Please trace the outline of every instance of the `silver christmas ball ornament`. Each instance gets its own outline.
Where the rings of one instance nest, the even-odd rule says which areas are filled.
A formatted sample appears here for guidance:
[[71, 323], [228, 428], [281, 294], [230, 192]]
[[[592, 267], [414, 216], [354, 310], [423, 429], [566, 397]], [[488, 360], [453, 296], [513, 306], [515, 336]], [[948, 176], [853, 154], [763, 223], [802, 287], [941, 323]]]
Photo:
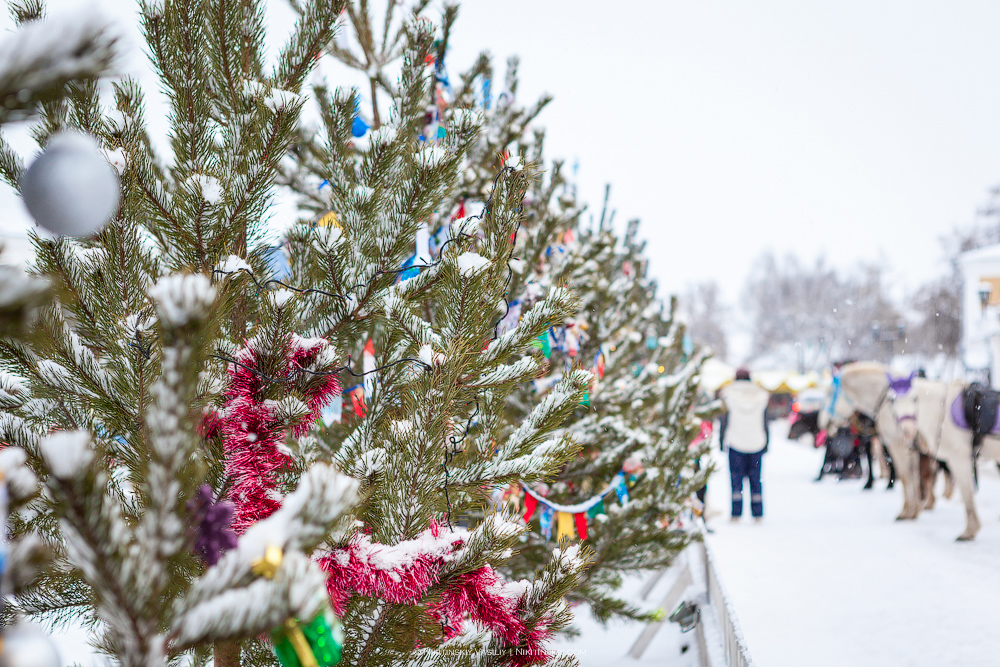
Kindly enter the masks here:
[[120, 201], [120, 186], [117, 174], [105, 158], [95, 140], [88, 135], [78, 132], [62, 132], [51, 137], [44, 150], [21, 177], [21, 195], [30, 214], [41, 227], [60, 235], [78, 237], [89, 236], [100, 230], [117, 211]]
[[62, 663], [54, 643], [38, 625], [20, 622], [5, 629], [2, 635], [2, 648], [0, 648], [0, 667], [61, 667]]

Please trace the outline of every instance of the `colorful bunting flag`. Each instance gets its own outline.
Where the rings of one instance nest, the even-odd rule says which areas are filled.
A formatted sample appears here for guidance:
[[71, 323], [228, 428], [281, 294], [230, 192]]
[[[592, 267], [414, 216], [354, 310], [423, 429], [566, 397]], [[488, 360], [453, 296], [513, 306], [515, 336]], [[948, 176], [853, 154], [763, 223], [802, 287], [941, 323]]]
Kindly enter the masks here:
[[530, 494], [525, 494], [525, 507], [524, 520], [526, 523], [530, 521], [535, 511], [538, 502], [536, 498]]
[[291, 273], [289, 258], [285, 251], [283, 243], [277, 246], [272, 247], [268, 250], [267, 259], [268, 267], [271, 272], [273, 278], [279, 280], [285, 280]]
[[551, 539], [552, 535], [552, 525], [555, 512], [553, 508], [544, 503], [539, 517], [541, 532], [546, 539]]
[[401, 268], [406, 269], [399, 274], [400, 283], [406, 281], [418, 275], [420, 270], [419, 268], [411, 268], [415, 262], [416, 258], [416, 253], [404, 261]]
[[612, 485], [620, 502], [625, 505], [629, 502], [629, 496], [624, 474], [619, 471], [612, 480]]
[[364, 389], [364, 397], [366, 401], [370, 401], [373, 393], [375, 381], [374, 371], [376, 367], [373, 342], [370, 337], [366, 343], [363, 352], [362, 366], [364, 377], [363, 381]]
[[712, 420], [703, 420], [700, 425], [699, 432], [692, 442], [690, 447], [696, 447], [700, 445], [711, 437], [713, 431]]
[[532, 346], [541, 349], [544, 357], [547, 359], [551, 359], [551, 345], [550, 345], [547, 332], [539, 336], [536, 340], [532, 342]]
[[557, 539], [561, 540], [564, 536], [571, 539], [575, 538], [574, 522], [573, 515], [566, 512], [557, 512]]
[[573, 514], [578, 535], [580, 540], [584, 540], [588, 539], [587, 518], [587, 514], [581, 512], [574, 515]]
[[587, 516], [590, 518], [594, 518], [605, 513], [603, 498], [597, 502], [597, 503], [587, 510]]
[[351, 399], [353, 411], [358, 417], [363, 418], [367, 415], [367, 409], [364, 397], [363, 387], [359, 386], [354, 386], [349, 392]]
[[432, 263], [433, 259], [430, 250], [430, 234], [426, 222], [422, 222], [417, 229], [415, 236], [415, 264], [426, 265]]
[[518, 299], [509, 303], [508, 312], [498, 325], [498, 335], [502, 335], [514, 329], [517, 325], [520, 319], [521, 309], [521, 303]]
[[319, 218], [316, 224], [321, 227], [331, 226], [342, 230], [342, 227], [337, 216], [333, 211], [329, 211]]

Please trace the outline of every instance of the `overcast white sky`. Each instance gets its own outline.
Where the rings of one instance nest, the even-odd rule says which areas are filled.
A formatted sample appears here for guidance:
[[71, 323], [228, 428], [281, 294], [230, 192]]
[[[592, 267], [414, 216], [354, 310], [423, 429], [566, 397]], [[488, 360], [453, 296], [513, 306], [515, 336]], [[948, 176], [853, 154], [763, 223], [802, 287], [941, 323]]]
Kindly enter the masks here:
[[485, 46], [498, 56], [522, 55], [523, 100], [550, 91], [556, 99], [545, 114], [550, 154], [579, 158], [581, 194], [598, 204], [604, 182], [610, 182], [619, 217], [641, 217], [652, 258], [651, 269], [669, 289], [679, 289], [688, 281], [715, 278], [733, 299], [754, 258], [767, 247], [813, 257], [824, 250], [838, 267], [885, 257], [900, 288], [913, 287], [942, 267], [937, 237], [957, 223], [968, 225], [987, 198], [987, 188], [1000, 182], [1000, 3], [993, 1], [922, 1], [800, 0], [615, 2], [508, 0], [464, 3], [453, 43], [452, 68]]
[[[546, 90], [556, 97], [541, 119], [548, 130], [548, 153], [579, 162], [580, 195], [597, 208], [606, 182], [610, 182], [619, 221], [639, 216], [652, 259], [650, 269], [667, 289], [678, 290], [690, 282], [716, 278], [733, 301], [755, 257], [768, 248], [796, 252], [808, 260], [825, 251], [836, 266], [848, 268], [859, 260], [886, 261], [898, 291], [910, 290], [943, 267], [937, 237], [956, 224], [970, 224], [992, 185], [1000, 181], [1000, 1], [970, 1], [756, 0], [748, 3], [716, 0], [599, 3], [588, 0], [469, 0], [463, 4], [447, 62], [453, 74], [465, 68], [482, 48], [492, 51], [500, 65], [510, 53], [522, 56], [520, 100], [529, 102]], [[135, 4], [129, 0], [101, 0], [98, 4], [132, 24]], [[283, 0], [273, 0], [276, 29], [288, 29]], [[78, 0], [49, 0], [52, 13], [80, 4]]]

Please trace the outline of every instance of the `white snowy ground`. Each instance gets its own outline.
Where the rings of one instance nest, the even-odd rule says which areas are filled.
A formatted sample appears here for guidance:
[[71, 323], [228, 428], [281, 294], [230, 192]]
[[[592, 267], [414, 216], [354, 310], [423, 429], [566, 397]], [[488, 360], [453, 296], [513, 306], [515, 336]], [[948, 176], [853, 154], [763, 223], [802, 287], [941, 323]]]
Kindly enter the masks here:
[[[696, 637], [693, 631], [682, 634], [677, 624], [665, 622], [638, 661], [626, 655], [646, 626], [635, 622], [611, 621], [604, 627], [593, 619], [586, 605], [580, 605], [574, 609], [576, 616], [575, 626], [581, 630], [579, 637], [559, 639], [552, 647], [555, 651], [572, 653], [578, 658], [581, 667], [639, 666], [646, 667], [697, 667], [699, 663]], [[639, 591], [652, 573], [626, 579], [621, 590], [625, 597], [645, 609], [655, 609], [664, 598], [674, 581], [673, 573], [667, 572], [649, 593], [644, 601], [639, 599]], [[689, 647], [682, 653], [683, 646]]]
[[708, 520], [716, 532], [709, 537], [723, 583], [734, 606], [754, 662], [761, 667], [868, 667], [973, 667], [1000, 664], [1000, 476], [992, 462], [982, 462], [976, 504], [983, 528], [973, 543], [957, 543], [954, 538], [964, 529], [964, 510], [956, 496], [950, 501], [939, 498], [937, 507], [914, 521], [894, 522], [902, 505], [901, 490], [886, 491], [883, 479], [870, 491], [862, 491], [863, 480], [813, 482], [822, 461], [822, 451], [777, 437], [763, 464], [764, 524], [755, 526], [746, 516], [740, 524], [729, 524], [729, 470], [716, 449], [719, 469], [709, 484], [708, 506], [722, 513]]

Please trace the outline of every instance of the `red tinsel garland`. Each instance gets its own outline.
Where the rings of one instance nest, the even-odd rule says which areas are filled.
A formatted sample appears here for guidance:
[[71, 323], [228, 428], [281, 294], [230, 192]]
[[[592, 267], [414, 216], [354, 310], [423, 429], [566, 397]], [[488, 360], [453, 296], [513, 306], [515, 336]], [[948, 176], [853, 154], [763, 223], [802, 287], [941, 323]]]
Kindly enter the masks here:
[[[280, 507], [281, 503], [277, 488], [276, 473], [289, 465], [293, 458], [282, 449], [282, 442], [289, 429], [295, 437], [307, 431], [325, 405], [342, 390], [336, 375], [318, 376], [303, 393], [310, 414], [290, 424], [275, 415], [274, 401], [264, 400], [264, 390], [273, 384], [259, 375], [258, 360], [251, 343], [247, 343], [236, 356], [241, 365], [232, 364], [229, 370], [230, 385], [226, 395], [227, 400], [221, 415], [221, 430], [225, 455], [225, 473], [232, 483], [228, 496], [236, 508], [232, 528], [240, 535], [252, 524], [267, 517]], [[304, 339], [293, 335], [285, 346], [283, 376], [289, 376], [293, 371], [310, 366], [328, 345], [324, 339]], [[214, 421], [210, 414], [205, 421]]]
[[[379, 598], [395, 604], [418, 604], [432, 587], [439, 584], [444, 567], [464, 544], [468, 532], [461, 529], [454, 530], [433, 524], [415, 538], [392, 546], [373, 543], [367, 535], [358, 536], [345, 548], [337, 549], [320, 560], [320, 565], [328, 574], [328, 592], [335, 610], [341, 615], [352, 596], [358, 594]], [[440, 602], [431, 606], [428, 611], [441, 622], [447, 638], [458, 636], [467, 618], [493, 632], [504, 645], [511, 648], [509, 664], [518, 667], [546, 661], [550, 657], [541, 644], [552, 635], [544, 621], [529, 628], [521, 617], [525, 591], [524, 585], [507, 583], [488, 565], [448, 580]]]
[[[201, 430], [208, 437], [221, 432], [225, 457], [225, 473], [232, 483], [228, 497], [236, 506], [233, 528], [240, 535], [252, 524], [271, 515], [281, 504], [275, 475], [291, 463], [292, 457], [281, 449], [287, 430], [297, 437], [308, 430], [324, 406], [342, 390], [336, 376], [327, 376], [304, 392], [309, 415], [291, 424], [276, 418], [273, 401], [264, 400], [264, 389], [272, 384], [258, 374], [259, 364], [250, 342], [236, 356], [243, 367], [235, 364], [229, 369], [230, 385], [222, 412], [206, 414]], [[350, 598], [358, 594], [382, 599], [393, 604], [419, 604], [432, 587], [442, 583], [442, 571], [464, 545], [469, 532], [462, 529], [449, 529], [434, 522], [415, 538], [396, 545], [375, 544], [367, 535], [357, 535], [346, 548], [336, 549], [318, 562], [328, 574], [327, 587], [333, 609], [342, 615]], [[441, 601], [429, 606], [427, 611], [442, 623], [447, 639], [459, 635], [466, 619], [490, 630], [510, 650], [508, 664], [517, 667], [546, 662], [550, 656], [541, 646], [552, 634], [545, 619], [529, 628], [521, 616], [526, 590], [523, 583], [506, 583], [489, 565], [446, 579]], [[325, 340], [293, 338], [287, 343], [285, 375], [314, 363], [327, 344]]]

